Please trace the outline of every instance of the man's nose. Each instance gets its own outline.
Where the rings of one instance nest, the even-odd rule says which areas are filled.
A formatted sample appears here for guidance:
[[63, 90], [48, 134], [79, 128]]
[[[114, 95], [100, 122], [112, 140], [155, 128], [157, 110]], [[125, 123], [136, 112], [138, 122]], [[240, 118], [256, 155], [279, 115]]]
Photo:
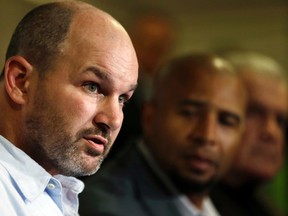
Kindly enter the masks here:
[[210, 113], [206, 114], [203, 114], [198, 120], [195, 124], [193, 129], [192, 134], [194, 141], [195, 141], [200, 144], [215, 144], [216, 132], [217, 121], [216, 117], [212, 114], [208, 114]]
[[97, 109], [95, 114], [94, 119], [95, 124], [108, 131], [113, 131], [119, 129], [121, 127], [123, 119], [123, 108], [119, 102], [118, 98], [111, 97], [107, 97], [103, 99], [102, 99], [97, 106]]
[[262, 126], [261, 138], [266, 141], [273, 142], [277, 139], [277, 136], [279, 136], [279, 133], [283, 132], [282, 130], [277, 123], [277, 120], [272, 116], [266, 116]]

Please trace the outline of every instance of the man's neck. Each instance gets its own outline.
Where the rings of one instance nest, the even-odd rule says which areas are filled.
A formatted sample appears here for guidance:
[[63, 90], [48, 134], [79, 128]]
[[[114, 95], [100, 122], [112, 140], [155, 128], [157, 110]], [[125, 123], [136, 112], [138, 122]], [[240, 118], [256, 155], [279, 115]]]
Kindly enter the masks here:
[[192, 205], [195, 205], [199, 210], [203, 210], [203, 206], [204, 200], [207, 196], [207, 194], [203, 194], [205, 193], [201, 194], [187, 194], [188, 199], [194, 204]]

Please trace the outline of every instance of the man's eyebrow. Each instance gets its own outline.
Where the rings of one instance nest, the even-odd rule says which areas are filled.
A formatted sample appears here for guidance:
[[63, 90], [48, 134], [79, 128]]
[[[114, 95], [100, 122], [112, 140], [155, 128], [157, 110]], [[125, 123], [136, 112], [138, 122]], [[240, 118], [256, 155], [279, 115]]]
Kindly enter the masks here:
[[104, 71], [99, 69], [99, 68], [92, 66], [90, 67], [89, 67], [84, 71], [87, 72], [91, 72], [96, 76], [103, 80], [109, 80], [109, 73], [108, 73]]
[[205, 102], [197, 100], [191, 99], [184, 99], [180, 101], [179, 105], [182, 106], [194, 106], [201, 107], [205, 105]]
[[[98, 68], [94, 66], [90, 66], [92, 67], [88, 67], [85, 71], [86, 72], [91, 72], [96, 76], [103, 80], [109, 80], [110, 78], [109, 73], [99, 69], [100, 68]], [[135, 85], [131, 85], [129, 91], [127, 92], [135, 91], [137, 87], [138, 84], [133, 84]]]
[[131, 89], [127, 92], [135, 91], [138, 85], [139, 84], [134, 84], [136, 85], [131, 85], [130, 88]]
[[[202, 107], [206, 105], [207, 104], [203, 101], [191, 99], [183, 99], [185, 100], [181, 100], [179, 104], [181, 106], [187, 106]], [[221, 113], [224, 113], [229, 115], [234, 118], [238, 121], [240, 122], [242, 118], [241, 117], [239, 114], [228, 110], [222, 110]]]

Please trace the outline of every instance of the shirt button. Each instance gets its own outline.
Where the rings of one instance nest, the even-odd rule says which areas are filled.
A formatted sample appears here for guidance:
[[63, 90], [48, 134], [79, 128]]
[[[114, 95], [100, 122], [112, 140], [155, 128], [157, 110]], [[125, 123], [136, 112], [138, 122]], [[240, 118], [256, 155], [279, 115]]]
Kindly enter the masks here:
[[56, 188], [56, 186], [54, 184], [50, 183], [47, 185], [48, 188], [52, 190]]

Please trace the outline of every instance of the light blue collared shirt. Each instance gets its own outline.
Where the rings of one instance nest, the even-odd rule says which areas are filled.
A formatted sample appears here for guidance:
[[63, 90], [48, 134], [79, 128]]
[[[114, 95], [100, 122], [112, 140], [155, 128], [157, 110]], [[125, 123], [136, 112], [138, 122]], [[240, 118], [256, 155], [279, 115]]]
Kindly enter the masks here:
[[78, 194], [82, 192], [84, 188], [83, 182], [73, 177], [68, 177], [60, 175], [52, 176], [37, 163], [21, 150], [12, 144], [2, 136], [0, 136], [0, 215], [5, 216], [74, 216], [78, 215], [78, 209], [79, 205], [78, 198]]

